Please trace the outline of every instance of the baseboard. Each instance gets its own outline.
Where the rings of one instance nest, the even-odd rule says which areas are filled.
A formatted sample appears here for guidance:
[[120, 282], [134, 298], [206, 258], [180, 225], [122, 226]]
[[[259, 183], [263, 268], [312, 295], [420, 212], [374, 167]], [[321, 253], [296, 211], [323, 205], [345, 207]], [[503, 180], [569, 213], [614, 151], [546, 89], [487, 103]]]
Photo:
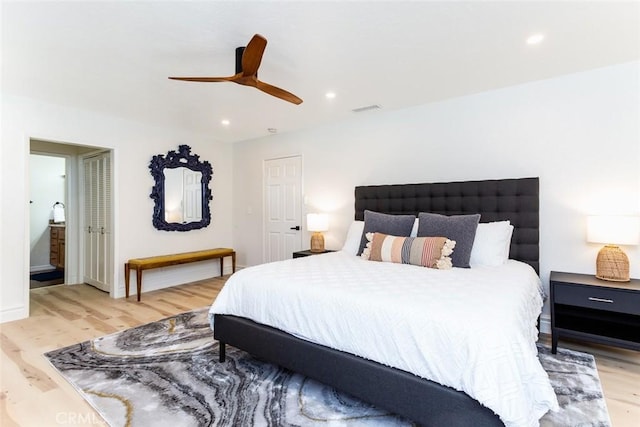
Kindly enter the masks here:
[[30, 269], [30, 273], [37, 273], [51, 270], [55, 269], [55, 266], [48, 264], [47, 265], [31, 266]]
[[551, 322], [550, 315], [548, 314], [542, 314], [540, 318], [540, 331], [541, 333], [550, 335], [551, 333]]
[[12, 308], [3, 309], [0, 313], [0, 323], [4, 323], [6, 322], [18, 320], [26, 318], [29, 316], [29, 311], [27, 307], [23, 306], [10, 307]]

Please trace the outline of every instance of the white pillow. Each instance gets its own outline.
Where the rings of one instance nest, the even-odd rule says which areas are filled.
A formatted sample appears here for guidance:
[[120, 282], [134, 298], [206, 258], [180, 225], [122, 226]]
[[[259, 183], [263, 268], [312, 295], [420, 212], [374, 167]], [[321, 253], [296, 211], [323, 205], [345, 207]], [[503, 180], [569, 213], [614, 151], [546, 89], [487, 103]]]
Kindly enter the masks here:
[[417, 237], [417, 234], [419, 226], [419, 220], [417, 216], [415, 220], [410, 235], [410, 237]]
[[479, 223], [477, 228], [475, 237], [471, 252], [469, 265], [472, 267], [485, 266], [499, 266], [503, 264], [508, 260], [511, 240], [514, 227], [510, 223], [510, 221], [498, 221], [487, 223]]
[[364, 221], [353, 221], [350, 226], [343, 246], [342, 251], [346, 252], [353, 255], [357, 255], [358, 251], [360, 247], [361, 240], [364, 229]]

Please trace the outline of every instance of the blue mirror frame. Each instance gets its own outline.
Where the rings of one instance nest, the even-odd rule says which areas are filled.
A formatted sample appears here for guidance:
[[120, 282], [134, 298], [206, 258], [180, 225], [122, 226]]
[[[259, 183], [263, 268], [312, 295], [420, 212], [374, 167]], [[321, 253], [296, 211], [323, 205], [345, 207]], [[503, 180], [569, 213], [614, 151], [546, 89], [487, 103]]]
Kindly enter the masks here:
[[[170, 151], [165, 155], [154, 155], [149, 165], [150, 172], [156, 182], [149, 197], [155, 201], [153, 216], [153, 224], [156, 229], [167, 231], [188, 231], [207, 227], [211, 221], [211, 214], [209, 205], [209, 201], [212, 200], [212, 195], [209, 185], [213, 172], [211, 164], [207, 161], [200, 161], [199, 156], [191, 153], [191, 148], [187, 145], [179, 145], [178, 151]], [[175, 223], [167, 222], [165, 218], [165, 169], [177, 168], [184, 167], [203, 173], [201, 182], [202, 188], [202, 219], [196, 222], [180, 223]]]

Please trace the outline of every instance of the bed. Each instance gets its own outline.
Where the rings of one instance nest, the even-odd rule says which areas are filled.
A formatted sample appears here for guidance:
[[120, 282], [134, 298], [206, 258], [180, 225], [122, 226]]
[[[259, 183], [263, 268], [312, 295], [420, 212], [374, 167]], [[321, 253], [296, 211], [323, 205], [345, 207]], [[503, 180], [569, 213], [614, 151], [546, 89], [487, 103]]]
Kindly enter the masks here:
[[[237, 303], [254, 309], [256, 316], [227, 310], [223, 301], [243, 296], [225, 296], [211, 306], [211, 316], [214, 336], [220, 343], [220, 360], [224, 360], [225, 345], [229, 344], [264, 359], [323, 382], [425, 426], [500, 426], [506, 424], [493, 410], [472, 397], [455, 384], [457, 391], [439, 377], [432, 381], [410, 357], [409, 346], [377, 345], [376, 355], [357, 356], [359, 349], [350, 349], [351, 341], [355, 347], [377, 339], [351, 327], [352, 319], [332, 326], [332, 330], [341, 330], [350, 335], [349, 343], [325, 344], [331, 340], [302, 331], [285, 332], [278, 318], [269, 318], [270, 308], [260, 306], [260, 287], [249, 293], [255, 297]], [[481, 222], [509, 220], [514, 227], [509, 257], [520, 262], [507, 262], [508, 269], [537, 277], [539, 251], [538, 178], [397, 185], [365, 186], [355, 188], [355, 220], [363, 220], [366, 210], [398, 215], [430, 212], [448, 215], [481, 213]], [[298, 280], [287, 292], [300, 300], [298, 320], [307, 319], [324, 335], [322, 323], [338, 316], [333, 311], [340, 301], [349, 298], [349, 294], [341, 295], [320, 308], [318, 314], [309, 317], [306, 312], [326, 295], [331, 296], [330, 288], [343, 289], [333, 285], [347, 282], [347, 276], [356, 275], [356, 284], [345, 292], [356, 292], [357, 283], [376, 277], [387, 277], [386, 282], [392, 281], [400, 266], [366, 261], [340, 253], [331, 253], [247, 269], [240, 279], [253, 275], [263, 279], [264, 292], [272, 293], [267, 282], [286, 282], [286, 276], [297, 276]], [[557, 405], [553, 391], [538, 371], [524, 382], [540, 382], [532, 398], [536, 402], [522, 402], [531, 406], [537, 415], [523, 419], [501, 413], [507, 425], [536, 425], [537, 417]], [[407, 342], [411, 342], [411, 335], [403, 335], [413, 324], [397, 325], [404, 320], [389, 316], [390, 308], [380, 305], [378, 318], [368, 318], [377, 333]], [[314, 272], [306, 281], [315, 284], [311, 289], [317, 293], [313, 304], [306, 303], [298, 289], [304, 287], [305, 279], [297, 274], [305, 270]], [[518, 354], [520, 347], [535, 346], [535, 326], [530, 325], [529, 334], [516, 344], [508, 344]], [[445, 277], [469, 275], [471, 269], [453, 269], [454, 274], [436, 276], [443, 271], [431, 273], [433, 286], [440, 286]], [[501, 339], [500, 335], [484, 328], [484, 340], [492, 345]], [[403, 283], [424, 279], [414, 267]], [[384, 298], [403, 306], [406, 301], [397, 299], [387, 289]], [[406, 307], [397, 307], [396, 311], [413, 312], [412, 321], [422, 317]], [[436, 340], [423, 343], [433, 349], [440, 347], [450, 352], [452, 347], [433, 345]], [[493, 281], [492, 271], [484, 272], [478, 270], [489, 284]], [[522, 298], [531, 293], [530, 286], [516, 293]], [[471, 340], [478, 331], [463, 327]], [[539, 314], [540, 302], [537, 314], [529, 313], [525, 318], [534, 321]], [[284, 309], [292, 312], [290, 303], [283, 298]], [[445, 317], [455, 310], [440, 310]], [[444, 335], [428, 332], [438, 340]], [[465, 342], [460, 348], [475, 346]], [[438, 312], [436, 305], [431, 305], [432, 311]], [[527, 370], [543, 369], [538, 365]], [[372, 267], [361, 268], [366, 263]]]

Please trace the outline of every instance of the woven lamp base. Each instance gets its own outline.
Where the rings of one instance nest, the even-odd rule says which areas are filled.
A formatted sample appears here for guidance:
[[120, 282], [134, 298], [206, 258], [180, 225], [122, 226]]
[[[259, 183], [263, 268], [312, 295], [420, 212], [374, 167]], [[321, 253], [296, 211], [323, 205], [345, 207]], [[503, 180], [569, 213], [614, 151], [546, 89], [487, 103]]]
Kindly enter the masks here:
[[311, 246], [310, 251], [314, 253], [321, 253], [325, 251], [324, 240], [322, 233], [318, 232], [314, 232], [311, 237], [311, 240], [310, 244]]
[[630, 281], [629, 268], [629, 261], [627, 256], [618, 246], [612, 245], [605, 245], [599, 252], [597, 256], [596, 267], [596, 277], [600, 279], [609, 281], [626, 282]]

